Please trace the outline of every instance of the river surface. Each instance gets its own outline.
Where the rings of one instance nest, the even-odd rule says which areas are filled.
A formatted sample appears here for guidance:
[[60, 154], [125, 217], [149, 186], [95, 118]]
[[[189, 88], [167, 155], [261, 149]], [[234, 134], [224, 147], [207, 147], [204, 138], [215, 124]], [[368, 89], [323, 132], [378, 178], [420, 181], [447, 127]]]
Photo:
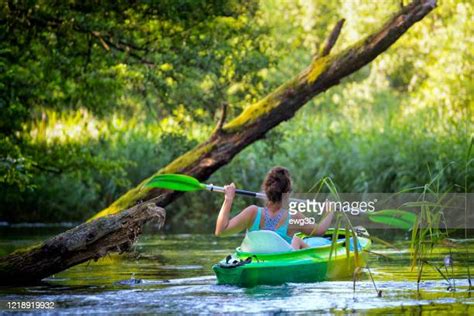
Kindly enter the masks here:
[[[373, 251], [383, 255], [371, 255], [370, 266], [377, 288], [383, 292], [379, 298], [366, 270], [353, 292], [353, 280], [304, 284], [286, 284], [279, 286], [259, 286], [251, 288], [217, 285], [211, 266], [230, 253], [239, 244], [241, 237], [218, 239], [211, 235], [159, 234], [147, 233], [140, 238], [132, 253], [122, 256], [112, 255], [95, 262], [82, 264], [44, 280], [41, 284], [25, 287], [0, 287], [0, 300], [5, 311], [7, 301], [35, 301], [54, 302], [54, 312], [69, 313], [194, 313], [268, 313], [307, 312], [344, 314], [349, 313], [385, 314], [389, 313], [428, 314], [448, 313], [455, 314], [474, 314], [474, 299], [468, 290], [467, 265], [474, 267], [474, 259], [468, 260], [464, 247], [453, 249], [454, 271], [443, 271], [455, 279], [455, 290], [448, 290], [448, 283], [435, 269], [425, 266], [419, 293], [417, 289], [417, 271], [411, 271], [407, 242], [395, 243], [403, 251], [397, 251], [375, 243]], [[0, 256], [15, 249], [34, 244], [65, 229], [60, 227], [0, 227]], [[436, 264], [441, 264], [445, 255], [449, 253], [448, 248], [436, 248], [431, 261]]]

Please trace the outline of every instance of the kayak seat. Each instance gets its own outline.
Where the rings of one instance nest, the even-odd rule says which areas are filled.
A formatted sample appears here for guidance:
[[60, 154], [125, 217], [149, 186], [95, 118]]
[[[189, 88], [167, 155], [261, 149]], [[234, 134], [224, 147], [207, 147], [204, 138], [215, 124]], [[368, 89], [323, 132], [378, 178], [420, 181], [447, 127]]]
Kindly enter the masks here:
[[278, 234], [273, 231], [267, 230], [259, 230], [257, 231], [247, 232], [241, 245], [240, 249], [244, 252], [266, 254], [280, 252], [285, 252], [294, 251], [290, 244], [286, 241]]

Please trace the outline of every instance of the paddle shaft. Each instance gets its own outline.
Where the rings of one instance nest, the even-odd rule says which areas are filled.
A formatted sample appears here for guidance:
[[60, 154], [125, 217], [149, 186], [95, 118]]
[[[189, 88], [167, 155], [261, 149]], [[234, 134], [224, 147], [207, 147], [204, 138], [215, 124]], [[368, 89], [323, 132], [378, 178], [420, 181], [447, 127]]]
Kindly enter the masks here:
[[[260, 199], [266, 199], [266, 195], [262, 193], [259, 193], [245, 190], [237, 189], [235, 191], [236, 194], [246, 196], [252, 197]], [[209, 191], [214, 192], [212, 191], [223, 193], [225, 192], [224, 187], [212, 185], [213, 184], [206, 184], [206, 189]]]
[[[246, 196], [257, 198], [262, 200], [266, 200], [266, 195], [263, 193], [249, 191], [245, 190], [237, 189], [235, 191], [236, 194]], [[207, 190], [213, 192], [218, 192], [223, 193], [225, 192], [224, 187], [212, 185], [213, 184], [205, 184], [206, 191]], [[302, 203], [306, 202], [306, 200], [300, 199], [290, 198], [289, 201], [294, 202], [302, 202]]]

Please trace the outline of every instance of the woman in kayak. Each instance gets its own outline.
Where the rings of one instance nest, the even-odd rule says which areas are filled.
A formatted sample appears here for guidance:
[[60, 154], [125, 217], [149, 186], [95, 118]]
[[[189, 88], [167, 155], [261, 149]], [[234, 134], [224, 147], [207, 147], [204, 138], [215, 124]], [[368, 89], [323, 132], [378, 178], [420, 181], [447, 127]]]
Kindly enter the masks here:
[[267, 197], [266, 206], [264, 208], [253, 205], [247, 207], [237, 215], [230, 220], [229, 217], [236, 189], [234, 183], [225, 186], [225, 198], [217, 219], [215, 233], [216, 236], [226, 236], [238, 233], [244, 230], [250, 231], [263, 230], [273, 230], [289, 243], [295, 249], [301, 249], [309, 247], [303, 240], [295, 236], [295, 233], [302, 232], [308, 235], [323, 235], [328, 228], [333, 218], [333, 212], [327, 212], [319, 224], [305, 224], [301, 226], [297, 224], [290, 223], [291, 218], [293, 223], [304, 222], [305, 216], [298, 212], [293, 216], [286, 210], [282, 208], [284, 194], [291, 192], [291, 179], [288, 170], [282, 167], [273, 167], [267, 174], [263, 183], [262, 188]]

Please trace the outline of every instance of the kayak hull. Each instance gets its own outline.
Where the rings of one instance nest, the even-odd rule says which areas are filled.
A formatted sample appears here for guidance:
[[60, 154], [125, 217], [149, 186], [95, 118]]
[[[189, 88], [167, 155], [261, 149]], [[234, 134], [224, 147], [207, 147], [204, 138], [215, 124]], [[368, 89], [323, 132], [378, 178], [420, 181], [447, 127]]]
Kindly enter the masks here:
[[251, 256], [252, 262], [244, 265], [233, 267], [226, 267], [221, 264], [216, 264], [212, 267], [216, 275], [218, 284], [222, 284], [235, 285], [245, 287], [250, 287], [263, 284], [270, 285], [276, 285], [286, 283], [308, 283], [332, 280], [342, 280], [351, 278], [356, 267], [364, 267], [367, 259], [367, 254], [366, 250], [370, 249], [371, 243], [369, 238], [358, 237], [359, 247], [357, 253], [354, 249], [350, 249], [345, 245], [347, 241], [340, 241], [333, 245], [310, 248], [281, 253], [267, 254], [259, 254], [242, 252], [238, 247], [233, 256], [243, 260]]

